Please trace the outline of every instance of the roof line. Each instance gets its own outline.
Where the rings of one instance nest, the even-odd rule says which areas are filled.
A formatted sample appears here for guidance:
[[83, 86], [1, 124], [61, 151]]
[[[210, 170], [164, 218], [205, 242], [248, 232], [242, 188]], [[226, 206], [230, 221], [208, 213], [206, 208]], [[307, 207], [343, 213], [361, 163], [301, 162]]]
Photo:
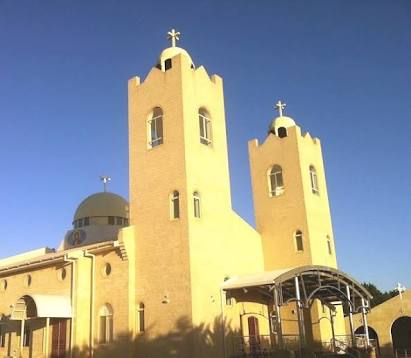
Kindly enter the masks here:
[[97, 250], [106, 247], [110, 247], [117, 248], [116, 244], [116, 240], [111, 240], [100, 243], [83, 246], [61, 251], [57, 253], [51, 253], [33, 258], [28, 260], [19, 261], [13, 264], [6, 266], [0, 267], [0, 275], [7, 273], [18, 271], [29, 267], [38, 266], [42, 266], [53, 262], [60, 261], [64, 260], [64, 258], [69, 252], [73, 252], [81, 250]]

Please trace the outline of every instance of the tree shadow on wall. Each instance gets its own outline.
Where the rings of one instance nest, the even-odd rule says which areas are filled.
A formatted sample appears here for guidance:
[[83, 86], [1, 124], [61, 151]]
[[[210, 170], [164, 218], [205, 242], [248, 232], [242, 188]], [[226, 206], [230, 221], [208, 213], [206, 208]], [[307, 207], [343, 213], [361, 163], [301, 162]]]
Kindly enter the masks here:
[[[149, 327], [143, 334], [139, 334], [136, 338], [132, 338], [130, 335], [124, 334], [120, 336], [113, 342], [109, 344], [96, 344], [94, 348], [94, 357], [99, 358], [110, 358], [137, 357], [142, 358], [193, 357], [211, 357], [215, 358], [224, 357], [224, 343], [229, 346], [233, 337], [239, 335], [239, 331], [234, 331], [220, 318], [216, 318], [212, 324], [202, 324], [193, 327], [187, 318], [183, 317], [178, 320], [174, 329], [166, 334], [151, 337], [151, 331], [153, 327]], [[86, 347], [79, 348], [77, 347], [73, 349], [73, 357], [77, 357], [81, 358], [90, 356], [90, 350]]]

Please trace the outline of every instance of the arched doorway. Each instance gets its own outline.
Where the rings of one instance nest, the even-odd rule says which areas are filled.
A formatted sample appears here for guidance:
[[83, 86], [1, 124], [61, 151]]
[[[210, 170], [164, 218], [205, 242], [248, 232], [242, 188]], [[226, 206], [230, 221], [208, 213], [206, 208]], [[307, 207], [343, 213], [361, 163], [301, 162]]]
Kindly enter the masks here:
[[[380, 349], [378, 335], [376, 331], [370, 326], [368, 326], [368, 329], [369, 337], [371, 345], [375, 348], [378, 353], [379, 355], [380, 353]], [[359, 326], [355, 331], [355, 336], [362, 336], [366, 333], [364, 331], [364, 326]]]
[[258, 319], [254, 316], [250, 316], [247, 321], [248, 321], [249, 338], [250, 350], [251, 353], [255, 353], [259, 351], [260, 339], [259, 327], [259, 323]]
[[411, 351], [411, 317], [406, 316], [400, 317], [393, 322], [391, 329], [391, 333], [394, 352], [397, 352], [398, 356], [405, 356], [405, 350], [407, 350], [408, 356]]

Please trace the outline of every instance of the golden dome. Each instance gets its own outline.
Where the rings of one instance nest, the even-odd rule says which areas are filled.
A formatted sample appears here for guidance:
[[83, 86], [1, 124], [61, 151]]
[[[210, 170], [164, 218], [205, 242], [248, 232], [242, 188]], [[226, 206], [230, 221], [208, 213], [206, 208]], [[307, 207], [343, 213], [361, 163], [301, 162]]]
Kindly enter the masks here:
[[109, 216], [125, 218], [129, 218], [129, 204], [125, 199], [118, 195], [113, 193], [107, 192], [101, 192], [89, 196], [81, 202], [76, 211], [74, 215], [74, 221], [88, 217], [109, 217]]

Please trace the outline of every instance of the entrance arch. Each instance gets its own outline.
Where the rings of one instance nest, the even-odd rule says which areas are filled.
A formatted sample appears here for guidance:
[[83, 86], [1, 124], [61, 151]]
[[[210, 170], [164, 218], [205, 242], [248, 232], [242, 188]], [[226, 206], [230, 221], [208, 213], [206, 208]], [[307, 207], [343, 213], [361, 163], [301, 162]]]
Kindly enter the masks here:
[[[376, 349], [378, 353], [380, 353], [380, 349], [378, 335], [376, 331], [370, 326], [368, 326], [368, 330], [369, 334], [370, 342]], [[355, 336], [362, 336], [365, 334], [364, 327], [365, 326], [359, 326], [355, 331]]]
[[398, 350], [398, 355], [401, 356], [406, 349], [409, 353], [411, 350], [411, 317], [407, 316], [403, 316], [396, 319], [393, 323], [391, 329], [391, 334], [394, 352]]

